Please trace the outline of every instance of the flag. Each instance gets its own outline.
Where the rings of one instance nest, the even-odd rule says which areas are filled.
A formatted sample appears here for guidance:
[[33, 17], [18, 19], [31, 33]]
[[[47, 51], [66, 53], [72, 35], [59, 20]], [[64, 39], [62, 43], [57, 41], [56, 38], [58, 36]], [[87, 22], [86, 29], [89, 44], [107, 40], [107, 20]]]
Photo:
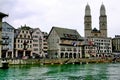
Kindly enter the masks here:
[[72, 45], [75, 46], [78, 44], [76, 42], [72, 42]]
[[89, 45], [92, 46], [93, 44], [93, 42], [91, 41], [89, 41]]

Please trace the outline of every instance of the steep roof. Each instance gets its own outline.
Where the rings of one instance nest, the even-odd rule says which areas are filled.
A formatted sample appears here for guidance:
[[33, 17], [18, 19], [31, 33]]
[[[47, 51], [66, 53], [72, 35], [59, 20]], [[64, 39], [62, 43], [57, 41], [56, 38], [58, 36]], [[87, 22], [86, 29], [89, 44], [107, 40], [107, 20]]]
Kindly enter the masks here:
[[82, 40], [82, 38], [78, 32], [76, 30], [72, 29], [63, 28], [57, 27], [52, 27], [51, 31], [52, 30], [54, 29], [58, 35], [61, 39], [67, 39], [78, 40], [76, 39]]

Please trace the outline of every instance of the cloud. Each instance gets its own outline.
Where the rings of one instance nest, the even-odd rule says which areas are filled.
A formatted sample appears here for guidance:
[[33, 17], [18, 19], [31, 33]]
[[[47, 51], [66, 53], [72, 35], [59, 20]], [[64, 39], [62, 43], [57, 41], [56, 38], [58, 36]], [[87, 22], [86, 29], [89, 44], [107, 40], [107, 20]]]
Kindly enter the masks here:
[[10, 17], [3, 19], [12, 25], [13, 27], [17, 28], [21, 26], [22, 25], [26, 24], [31, 27], [38, 27], [43, 31], [49, 32], [52, 27], [53, 26], [64, 27], [66, 28], [77, 29], [78, 32], [83, 36], [84, 36], [84, 21], [85, 7], [87, 3], [90, 5], [92, 17], [92, 25], [93, 29], [95, 27], [99, 28], [99, 23], [100, 7], [103, 1], [104, 6], [105, 5], [107, 17], [108, 17], [108, 35], [113, 37], [115, 35], [120, 33], [118, 29], [120, 24], [119, 25], [119, 21], [120, 15], [119, 17], [120, 12], [119, 7], [119, 3], [120, 1], [116, 0], [117, 1], [111, 0], [112, 1], [106, 0], [96, 0], [98, 1], [92, 0], [0, 0], [0, 6], [1, 4], [0, 11], [1, 11], [6, 13], [10, 15], [8, 16]]

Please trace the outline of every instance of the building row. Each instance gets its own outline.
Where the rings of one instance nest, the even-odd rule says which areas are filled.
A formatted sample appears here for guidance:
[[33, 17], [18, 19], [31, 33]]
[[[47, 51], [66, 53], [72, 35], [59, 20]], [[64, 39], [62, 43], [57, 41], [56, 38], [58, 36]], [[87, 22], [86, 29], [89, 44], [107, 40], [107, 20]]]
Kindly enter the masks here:
[[115, 36], [115, 38], [108, 37], [107, 34], [107, 17], [106, 13], [105, 6], [102, 4], [100, 8], [99, 25], [99, 31], [97, 28], [93, 28], [92, 30], [92, 21], [91, 10], [89, 4], [87, 4], [85, 8], [84, 25], [84, 32], [85, 37], [82, 37], [77, 30], [73, 29], [64, 28], [53, 26], [49, 33], [41, 31], [39, 28], [32, 28], [26, 25], [19, 27], [21, 28], [16, 29], [8, 23], [6, 22], [2, 22], [2, 18], [9, 16], [3, 13], [0, 12], [0, 35], [0, 58], [27, 58], [41, 58], [45, 57], [54, 58], [79, 58], [98, 57], [111, 57], [113, 52], [120, 52], [120, 36]]

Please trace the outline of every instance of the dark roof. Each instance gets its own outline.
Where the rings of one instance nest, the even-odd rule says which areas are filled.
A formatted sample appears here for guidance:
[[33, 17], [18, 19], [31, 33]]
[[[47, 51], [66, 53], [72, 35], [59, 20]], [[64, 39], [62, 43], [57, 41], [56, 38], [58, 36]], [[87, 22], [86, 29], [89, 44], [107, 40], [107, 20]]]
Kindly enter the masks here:
[[7, 14], [0, 12], [0, 18], [2, 18], [8, 16]]
[[82, 38], [78, 32], [76, 30], [72, 29], [63, 28], [57, 27], [52, 27], [51, 31], [54, 29], [58, 35], [61, 39], [69, 39], [76, 40], [77, 39], [82, 40]]
[[94, 33], [100, 33], [100, 31], [95, 28], [91, 31]]

